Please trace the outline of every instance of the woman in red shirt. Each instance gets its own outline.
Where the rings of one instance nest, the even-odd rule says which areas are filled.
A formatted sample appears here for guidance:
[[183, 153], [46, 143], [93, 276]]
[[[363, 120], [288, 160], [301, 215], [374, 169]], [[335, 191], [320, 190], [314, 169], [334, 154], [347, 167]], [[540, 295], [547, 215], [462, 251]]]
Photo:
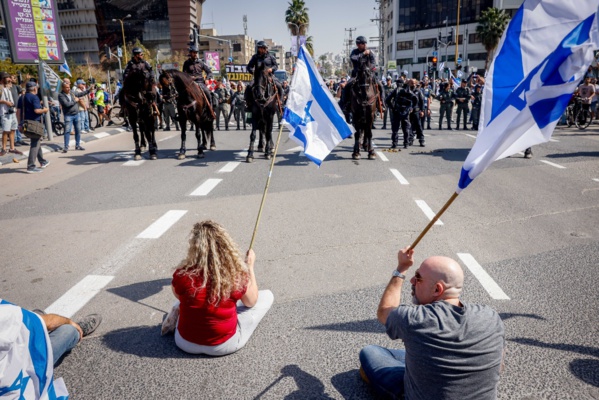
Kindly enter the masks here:
[[254, 273], [255, 254], [252, 249], [248, 251], [244, 262], [236, 244], [222, 226], [212, 221], [203, 221], [194, 225], [191, 235], [187, 257], [183, 260], [173, 275], [172, 285], [173, 293], [179, 301], [179, 317], [175, 334], [175, 341], [178, 347], [187, 353], [217, 356], [231, 354], [244, 346], [261, 320], [273, 304], [273, 293], [269, 290], [259, 291]]

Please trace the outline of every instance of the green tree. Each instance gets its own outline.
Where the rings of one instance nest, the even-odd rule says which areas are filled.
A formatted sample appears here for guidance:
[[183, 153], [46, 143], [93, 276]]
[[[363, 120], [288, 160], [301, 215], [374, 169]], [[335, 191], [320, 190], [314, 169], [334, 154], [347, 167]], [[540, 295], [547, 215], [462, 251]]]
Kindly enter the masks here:
[[309, 22], [308, 9], [305, 5], [305, 2], [302, 0], [293, 0], [289, 3], [289, 6], [285, 14], [285, 21], [287, 24], [288, 28], [293, 36], [300, 36], [305, 35], [307, 31], [309, 26]]
[[306, 48], [312, 57], [314, 56], [313, 39], [313, 37], [312, 36], [308, 36], [306, 39], [306, 45], [305, 43]]
[[509, 16], [502, 10], [492, 7], [482, 12], [478, 22], [479, 24], [476, 28], [476, 33], [480, 36], [482, 44], [487, 52], [487, 55], [485, 63], [485, 71], [487, 68], [490, 60], [492, 59], [494, 51], [497, 47], [505, 29], [509, 21]]

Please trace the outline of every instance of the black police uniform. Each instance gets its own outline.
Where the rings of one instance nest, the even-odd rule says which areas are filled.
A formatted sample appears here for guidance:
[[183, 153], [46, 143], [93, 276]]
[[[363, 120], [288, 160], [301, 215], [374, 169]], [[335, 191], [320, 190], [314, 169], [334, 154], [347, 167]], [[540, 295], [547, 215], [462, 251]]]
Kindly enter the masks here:
[[[151, 65], [146, 61], [142, 59], [138, 61], [134, 56], [127, 64], [125, 69], [123, 73], [123, 83], [125, 82], [127, 77], [134, 71], [138, 70], [144, 72], [145, 78], [149, 78], [151, 83], [154, 84], [154, 76]], [[119, 103], [121, 106], [121, 111], [120, 115], [124, 115], [125, 108], [124, 105], [124, 91], [120, 89], [118, 97]]]
[[[273, 82], [274, 82], [278, 92], [280, 100], [282, 99], [283, 89], [281, 84], [274, 75], [274, 73], [278, 68], [278, 64], [275, 57], [267, 51], [262, 55], [258, 53], [254, 54], [247, 65], [246, 70], [254, 75], [254, 83], [258, 80], [257, 72], [258, 72], [256, 68], [262, 64], [264, 70], [268, 69], [272, 69], [273, 75]], [[246, 90], [247, 93], [247, 87]]]
[[[365, 68], [371, 69], [375, 64], [375, 59], [373, 53], [369, 52], [368, 56], [363, 54], [367, 50], [361, 51], [357, 48], [353, 49], [350, 55], [350, 59], [352, 63], [353, 68], [351, 73], [351, 77], [346, 84], [342, 91], [340, 102], [340, 106], [342, 109], [348, 109], [350, 105], [350, 101], [347, 101], [347, 93], [351, 93], [351, 88], [354, 83], [362, 63], [365, 63]], [[378, 90], [382, 100], [384, 91], [381, 83], [377, 81]]]
[[412, 110], [417, 104], [418, 100], [414, 94], [408, 89], [410, 88], [399, 86], [387, 96], [387, 104], [391, 109], [392, 142], [392, 148], [397, 147], [399, 126], [400, 128], [400, 125], [403, 133], [403, 142], [404, 148], [407, 148], [409, 143], [409, 133], [411, 128], [410, 119], [410, 114]]
[[180, 129], [179, 126], [178, 121], [176, 118], [176, 101], [178, 94], [173, 84], [171, 84], [162, 88], [162, 96], [164, 105], [163, 108], [163, 112], [166, 126], [165, 129], [166, 131], [170, 131], [171, 119], [174, 123], [176, 131]]
[[445, 116], [447, 123], [447, 129], [452, 130], [451, 125], [451, 113], [453, 109], [453, 105], [454, 95], [453, 91], [449, 88], [449, 84], [445, 82], [445, 85], [442, 90], [438, 97], [441, 104], [440, 109], [439, 126], [439, 130], [442, 130], [442, 125], [443, 117]]
[[414, 135], [415, 134], [419, 141], [421, 147], [425, 147], [425, 139], [421, 123], [420, 112], [424, 112], [424, 96], [420, 90], [416, 87], [412, 88], [410, 86], [410, 91], [413, 93], [417, 100], [416, 106], [414, 106], [412, 111], [410, 114], [411, 134], [409, 140], [409, 145], [413, 145]]
[[477, 92], [477, 88], [481, 87], [477, 85], [472, 93], [472, 130], [478, 130], [482, 101], [482, 90]]
[[210, 92], [206, 86], [204, 77], [203, 72], [207, 73], [206, 74], [206, 79], [210, 80], [213, 78], [211, 69], [201, 60], [198, 58], [193, 59], [190, 57], [183, 63], [182, 71], [188, 73], [203, 91], [206, 96], [212, 103], [213, 109], [216, 108]]
[[469, 88], [460, 86], [457, 90], [456, 88], [455, 96], [457, 107], [457, 121], [456, 128], [459, 129], [461, 116], [463, 115], [463, 129], [466, 130], [467, 128], [466, 123], [467, 125], [467, 117], [469, 110], [469, 106], [468, 106], [471, 94]]

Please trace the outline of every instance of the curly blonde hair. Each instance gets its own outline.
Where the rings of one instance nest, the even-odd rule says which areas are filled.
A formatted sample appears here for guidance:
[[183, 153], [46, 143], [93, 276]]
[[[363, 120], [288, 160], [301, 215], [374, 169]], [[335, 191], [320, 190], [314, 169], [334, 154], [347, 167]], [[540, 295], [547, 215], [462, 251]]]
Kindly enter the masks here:
[[217, 305], [221, 300], [229, 298], [232, 292], [240, 290], [246, 286], [249, 280], [249, 271], [235, 242], [221, 225], [213, 221], [207, 220], [195, 224], [190, 235], [187, 257], [178, 265], [178, 275], [187, 276], [191, 278], [200, 277], [202, 281], [201, 287], [193, 287], [197, 290], [207, 288], [207, 298], [211, 304]]

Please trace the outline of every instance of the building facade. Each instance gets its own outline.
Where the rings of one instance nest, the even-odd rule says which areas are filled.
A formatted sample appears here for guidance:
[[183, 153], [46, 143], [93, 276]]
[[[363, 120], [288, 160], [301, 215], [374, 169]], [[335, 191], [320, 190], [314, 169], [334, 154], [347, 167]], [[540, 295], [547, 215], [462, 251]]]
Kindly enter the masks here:
[[63, 36], [67, 45], [68, 50], [65, 54], [66, 60], [71, 60], [78, 64], [84, 64], [88, 62], [94, 64], [99, 63], [98, 44], [98, 35], [96, 27], [97, 23], [94, 0], [57, 0], [58, 15]]
[[492, 6], [503, 10], [512, 17], [524, 0], [460, 0], [460, 21], [458, 29], [456, 0], [381, 0], [380, 18], [384, 28], [383, 36], [385, 41], [385, 67], [391, 59], [396, 61], [398, 71], [386, 71], [390, 76], [408, 70], [408, 76], [421, 79], [436, 52], [439, 65], [444, 62], [446, 67], [454, 69], [457, 63], [461, 63], [465, 70], [483, 72], [487, 53], [476, 31], [481, 13]]

